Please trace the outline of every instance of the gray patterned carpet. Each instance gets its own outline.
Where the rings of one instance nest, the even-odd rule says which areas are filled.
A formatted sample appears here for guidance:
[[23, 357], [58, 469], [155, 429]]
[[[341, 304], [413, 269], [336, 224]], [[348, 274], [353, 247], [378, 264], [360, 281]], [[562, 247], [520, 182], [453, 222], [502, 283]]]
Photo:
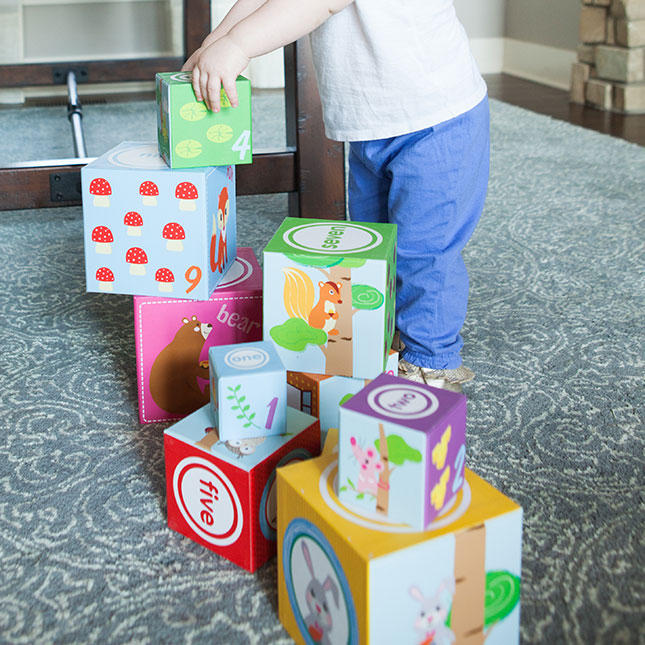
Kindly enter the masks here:
[[[485, 214], [467, 251], [472, 296], [465, 333], [465, 359], [478, 373], [469, 389], [469, 466], [524, 507], [525, 517], [521, 637], [528, 643], [645, 643], [643, 382], [645, 286], [645, 149], [545, 118], [498, 102], [492, 102], [492, 176]], [[276, 617], [276, 561], [250, 575], [166, 528], [162, 425], [138, 425], [131, 298], [84, 293], [81, 208], [1, 213], [0, 304], [0, 492], [0, 643], [290, 643]], [[284, 195], [239, 199], [238, 243], [253, 246], [258, 254], [287, 211]], [[9, 142], [13, 133], [0, 113], [0, 134]]]

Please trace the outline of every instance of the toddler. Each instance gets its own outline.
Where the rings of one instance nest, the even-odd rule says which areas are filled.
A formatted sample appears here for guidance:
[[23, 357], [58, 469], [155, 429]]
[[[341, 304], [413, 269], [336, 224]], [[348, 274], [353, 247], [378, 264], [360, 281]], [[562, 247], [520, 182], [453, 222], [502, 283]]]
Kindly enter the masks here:
[[398, 226], [396, 322], [402, 344], [399, 374], [414, 381], [460, 391], [462, 383], [472, 380], [474, 373], [462, 364], [460, 353], [463, 343], [460, 332], [465, 319], [468, 294], [468, 278], [461, 252], [474, 231], [484, 205], [488, 181], [489, 159], [489, 117], [486, 87], [471, 54], [468, 39], [454, 12], [452, 0], [239, 0], [182, 68], [193, 73], [193, 86], [198, 100], [204, 100], [209, 108], [218, 112], [222, 86], [233, 106], [237, 106], [236, 77], [252, 59], [309, 34], [322, 104], [326, 134], [330, 139], [349, 142], [349, 212], [351, 221], [390, 222]]

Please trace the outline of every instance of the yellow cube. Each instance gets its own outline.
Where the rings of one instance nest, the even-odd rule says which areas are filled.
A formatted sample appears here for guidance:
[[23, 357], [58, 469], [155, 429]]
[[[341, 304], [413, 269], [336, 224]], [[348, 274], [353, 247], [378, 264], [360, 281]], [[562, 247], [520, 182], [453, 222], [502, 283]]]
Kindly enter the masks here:
[[387, 523], [382, 517], [359, 514], [356, 509], [345, 506], [336, 495], [338, 434], [333, 428], [328, 435], [323, 454], [318, 458], [280, 468], [277, 473], [278, 516], [278, 567], [279, 619], [297, 643], [389, 644], [410, 643], [417, 645], [464, 643], [510, 644], [519, 642], [519, 597], [520, 593], [522, 508], [466, 468], [465, 484], [426, 531], [416, 531], [403, 524]]

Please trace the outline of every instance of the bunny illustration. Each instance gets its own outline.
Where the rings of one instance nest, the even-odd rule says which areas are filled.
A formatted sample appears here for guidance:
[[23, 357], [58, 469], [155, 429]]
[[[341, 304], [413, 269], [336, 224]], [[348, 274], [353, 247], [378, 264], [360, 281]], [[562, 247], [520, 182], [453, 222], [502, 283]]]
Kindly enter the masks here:
[[450, 602], [446, 603], [447, 597], [451, 599], [455, 589], [454, 579], [447, 579], [441, 582], [434, 596], [425, 597], [417, 586], [411, 586], [409, 590], [411, 596], [420, 602], [421, 606], [418, 618], [415, 620], [414, 627], [420, 637], [419, 645], [449, 645], [455, 641], [455, 636], [453, 632], [445, 623], [450, 607]]
[[302, 547], [304, 556], [312, 579], [307, 586], [305, 595], [309, 613], [304, 619], [309, 634], [314, 643], [319, 643], [323, 645], [331, 645], [329, 634], [333, 626], [331, 613], [327, 601], [327, 593], [331, 591], [337, 608], [339, 607], [339, 588], [329, 574], [322, 585], [316, 577], [309, 549], [303, 540]]
[[366, 492], [376, 496], [378, 491], [378, 480], [379, 474], [384, 468], [379, 454], [371, 447], [364, 451], [357, 442], [356, 438], [352, 436], [350, 439], [352, 450], [360, 466], [359, 471], [357, 489], [359, 493]]

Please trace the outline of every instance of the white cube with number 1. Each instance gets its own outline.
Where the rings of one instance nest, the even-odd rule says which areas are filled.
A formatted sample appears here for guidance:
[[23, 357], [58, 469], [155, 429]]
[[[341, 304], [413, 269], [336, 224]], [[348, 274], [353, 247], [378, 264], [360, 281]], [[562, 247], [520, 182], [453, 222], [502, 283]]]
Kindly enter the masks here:
[[243, 343], [211, 347], [209, 353], [211, 404], [214, 420], [221, 440], [232, 440], [281, 434], [285, 432], [287, 391], [286, 382], [286, 371], [272, 343], [262, 341], [253, 343]]

